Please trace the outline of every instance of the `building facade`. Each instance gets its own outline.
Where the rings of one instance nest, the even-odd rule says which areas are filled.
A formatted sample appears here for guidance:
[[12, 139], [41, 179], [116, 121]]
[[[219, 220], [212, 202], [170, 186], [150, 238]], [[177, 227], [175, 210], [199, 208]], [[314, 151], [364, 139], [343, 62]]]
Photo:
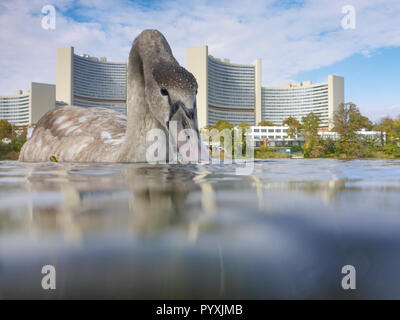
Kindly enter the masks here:
[[245, 135], [250, 137], [250, 141], [252, 141], [253, 147], [258, 147], [268, 140], [268, 146], [285, 145], [289, 146], [296, 145], [301, 145], [303, 141], [300, 135], [296, 135], [295, 137], [289, 137], [287, 133], [289, 128], [288, 126], [284, 126], [251, 126], [248, 133]]
[[[356, 133], [363, 139], [368, 139], [376, 142], [384, 144], [386, 141], [386, 132], [376, 131], [370, 131], [364, 128]], [[318, 133], [321, 138], [325, 140], [326, 139], [331, 139], [335, 141], [339, 139], [340, 138], [340, 134], [336, 132], [330, 131], [332, 132], [320, 132]]]
[[19, 90], [15, 91], [13, 95], [7, 96], [0, 96], [0, 120], [6, 120], [14, 125], [21, 126], [33, 124], [37, 123], [39, 120], [46, 112], [55, 107], [55, 102], [56, 90], [55, 85], [31, 82], [29, 90], [25, 91]]
[[186, 49], [186, 68], [193, 73], [197, 80], [199, 86], [197, 97], [198, 119], [199, 127], [201, 128], [207, 125], [213, 125], [219, 120], [226, 120], [235, 125], [243, 121], [252, 124], [256, 123], [256, 108], [261, 109], [261, 62], [259, 58], [252, 64], [233, 64], [227, 59], [218, 59], [208, 54], [208, 46], [201, 46]]
[[327, 83], [322, 83], [312, 84], [310, 80], [300, 83], [285, 83], [282, 87], [276, 88], [272, 88], [262, 87], [262, 120], [266, 120], [278, 125], [291, 116], [298, 120], [312, 112], [320, 117], [320, 128], [333, 128], [333, 116], [339, 104], [344, 102], [344, 78], [329, 74]]
[[302, 117], [312, 112], [318, 115], [321, 120], [321, 128], [331, 129], [334, 113], [339, 104], [344, 102], [344, 78], [330, 74], [326, 83], [313, 84], [309, 81], [298, 83], [287, 83], [278, 88], [262, 87], [261, 60], [257, 59], [251, 64], [233, 64], [227, 59], [217, 59], [208, 54], [208, 46], [186, 48], [186, 68], [196, 76], [198, 84], [197, 107], [199, 127], [203, 127], [207, 125], [213, 125], [219, 120], [226, 120], [236, 125], [244, 121], [254, 126], [265, 119], [277, 125], [281, 125], [283, 121], [290, 116], [294, 117], [300, 121]]
[[74, 53], [74, 47], [58, 48], [57, 57], [57, 67], [56, 98], [59, 103], [69, 105], [74, 105], [82, 107], [106, 107], [126, 114], [126, 94], [127, 72], [127, 63], [110, 62], [105, 58], [101, 58], [91, 57], [87, 55], [78, 55]]

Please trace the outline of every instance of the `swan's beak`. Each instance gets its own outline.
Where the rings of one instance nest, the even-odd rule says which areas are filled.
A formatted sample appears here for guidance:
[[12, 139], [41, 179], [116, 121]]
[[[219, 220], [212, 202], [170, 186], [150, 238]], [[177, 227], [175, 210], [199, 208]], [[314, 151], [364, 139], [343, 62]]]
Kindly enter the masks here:
[[185, 129], [178, 134], [177, 149], [179, 156], [180, 161], [186, 163], [188, 162], [193, 163], [208, 163], [210, 159], [210, 154], [205, 146], [202, 141], [198, 130], [192, 130], [189, 134], [187, 129]]
[[169, 122], [168, 127], [172, 144], [176, 149], [178, 160], [183, 163], [190, 163], [209, 162], [210, 158], [209, 152], [202, 142], [197, 123], [196, 116], [188, 112], [184, 105], [181, 105]]

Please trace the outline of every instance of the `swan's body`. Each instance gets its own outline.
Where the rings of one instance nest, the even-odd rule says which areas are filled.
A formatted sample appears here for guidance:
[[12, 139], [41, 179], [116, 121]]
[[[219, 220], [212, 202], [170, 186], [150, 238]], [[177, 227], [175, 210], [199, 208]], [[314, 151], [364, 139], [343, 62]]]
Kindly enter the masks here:
[[122, 114], [112, 110], [104, 108], [84, 108], [69, 106], [54, 109], [48, 112], [41, 118], [36, 127], [32, 136], [24, 146], [20, 156], [20, 161], [49, 161], [50, 156], [54, 156], [57, 160], [70, 161], [93, 162], [100, 158], [105, 162], [111, 162], [118, 158], [118, 154], [125, 139], [126, 129], [126, 116]]
[[[178, 132], [183, 129], [192, 129], [198, 133], [195, 100], [197, 84], [193, 75], [180, 66], [173, 56], [170, 47], [161, 33], [156, 30], [145, 30], [134, 41], [128, 60], [127, 89], [127, 116], [106, 108], [84, 108], [71, 106], [63, 107], [58, 107], [46, 113], [37, 124], [30, 138], [24, 145], [20, 154], [19, 161], [49, 161], [53, 156], [59, 161], [94, 162], [119, 162], [146, 161], [146, 151], [149, 145], [146, 139], [146, 134], [152, 129], [162, 130], [168, 139], [174, 133], [170, 131], [170, 121], [176, 121]], [[175, 135], [174, 140], [179, 152], [179, 141]]]

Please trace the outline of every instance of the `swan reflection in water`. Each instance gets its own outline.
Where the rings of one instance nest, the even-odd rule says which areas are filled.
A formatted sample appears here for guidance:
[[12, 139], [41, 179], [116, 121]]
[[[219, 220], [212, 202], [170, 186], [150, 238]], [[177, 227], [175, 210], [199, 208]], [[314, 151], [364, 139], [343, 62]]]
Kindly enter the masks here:
[[[24, 185], [30, 195], [41, 194], [47, 197], [53, 197], [54, 201], [40, 202], [41, 198], [28, 197], [24, 204], [19, 203], [7, 208], [7, 213], [0, 216], [0, 224], [5, 228], [15, 228], [16, 235], [25, 241], [24, 247], [14, 243], [15, 249], [36, 252], [37, 256], [59, 261], [59, 265], [66, 270], [64, 281], [76, 285], [83, 277], [90, 283], [85, 289], [65, 291], [66, 297], [78, 297], [107, 296], [118, 287], [121, 297], [142, 297], [146, 294], [150, 297], [161, 297], [171, 293], [180, 294], [178, 289], [186, 287], [186, 277], [191, 278], [191, 270], [188, 275], [180, 269], [197, 260], [185, 256], [196, 244], [200, 232], [214, 232], [218, 227], [213, 219], [216, 206], [213, 188], [206, 178], [210, 172], [196, 166], [162, 166], [143, 164], [113, 165], [103, 166], [99, 169], [92, 165], [88, 168], [81, 165], [66, 164], [60, 165], [54, 164], [55, 170], [51, 172], [44, 170], [44, 166], [33, 167], [26, 173]], [[212, 264], [206, 263], [201, 266], [213, 274], [212, 281], [217, 280], [215, 289], [213, 283], [208, 283], [217, 297], [223, 293], [222, 251], [219, 239], [213, 239], [210, 252]], [[116, 275], [115, 285], [103, 287], [97, 282], [110, 272]], [[85, 265], [92, 271], [82, 277], [75, 265]], [[162, 293], [158, 288], [160, 279], [171, 288]], [[47, 251], [48, 246], [43, 247], [43, 243], [50, 243], [56, 250]], [[25, 294], [35, 296], [41, 292], [27, 290]], [[98, 259], [107, 261], [107, 266], [98, 263]], [[128, 288], [134, 284], [136, 289], [132, 292]], [[111, 255], [109, 249], [113, 247], [117, 248]], [[33, 274], [29, 272], [24, 277], [30, 278]]]
[[[56, 173], [44, 173], [40, 167], [33, 170], [26, 178], [26, 187], [28, 194], [40, 196], [37, 198], [27, 197], [25, 203], [29, 214], [21, 216], [20, 222], [29, 223], [31, 228], [37, 231], [64, 232], [67, 237], [79, 242], [79, 238], [87, 232], [96, 232], [96, 230], [107, 230], [114, 232], [114, 228], [129, 230], [136, 235], [156, 234], [174, 228], [188, 234], [195, 224], [206, 216], [215, 212], [215, 199], [212, 186], [205, 178], [210, 173], [205, 170], [201, 171], [180, 167], [168, 167], [144, 164], [114, 165], [102, 169], [96, 172], [96, 168], [86, 170], [80, 166], [68, 165], [64, 164], [61, 168], [57, 168]], [[54, 197], [54, 201], [41, 201], [40, 195]], [[14, 211], [22, 211], [21, 203], [15, 203]], [[38, 179], [39, 175], [43, 177], [54, 175], [48, 179]]]

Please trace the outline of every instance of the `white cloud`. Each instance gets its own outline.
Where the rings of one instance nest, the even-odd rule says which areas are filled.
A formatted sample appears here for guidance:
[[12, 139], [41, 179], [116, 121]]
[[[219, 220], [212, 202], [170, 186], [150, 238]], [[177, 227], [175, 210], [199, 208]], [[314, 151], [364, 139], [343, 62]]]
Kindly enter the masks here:
[[156, 2], [156, 8], [146, 7], [126, 1], [86, 0], [76, 1], [75, 14], [77, 21], [67, 15], [73, 7], [71, 1], [61, 0], [51, 1], [57, 8], [57, 30], [42, 30], [40, 10], [48, 1], [6, 0], [0, 3], [0, 42], [2, 46], [0, 53], [0, 94], [6, 94], [18, 88], [27, 88], [29, 81], [35, 81], [55, 83], [56, 73], [56, 48], [74, 45], [77, 53], [87, 53], [97, 56], [106, 56], [113, 61], [126, 61], [133, 38], [144, 28], [157, 28], [166, 36], [178, 60], [184, 65], [185, 47], [208, 44], [210, 54], [219, 57], [229, 57], [232, 62], [250, 63], [259, 57], [263, 59], [263, 84], [268, 85], [279, 85], [284, 81], [293, 78], [298, 72], [311, 70], [332, 64], [356, 53], [369, 54], [379, 47], [400, 46], [400, 0], [351, 0], [357, 12], [357, 25], [355, 30], [345, 30], [341, 29], [342, 7], [349, 1], [313, 0], [298, 1], [296, 7], [282, 8], [282, 1], [254, 0], [248, 4], [241, 1], [174, 1]]
[[387, 117], [396, 118], [396, 117], [400, 117], [400, 104], [384, 108], [365, 108], [363, 109], [363, 113], [372, 120], [377, 121], [378, 121], [383, 118]]

